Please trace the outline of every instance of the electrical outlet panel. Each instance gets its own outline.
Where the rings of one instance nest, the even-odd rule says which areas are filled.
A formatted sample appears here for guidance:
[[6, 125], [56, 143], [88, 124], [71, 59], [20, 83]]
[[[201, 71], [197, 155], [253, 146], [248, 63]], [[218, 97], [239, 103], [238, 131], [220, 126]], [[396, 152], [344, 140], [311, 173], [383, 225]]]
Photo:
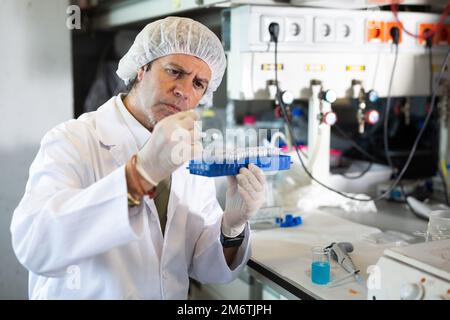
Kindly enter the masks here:
[[[399, 12], [398, 17], [402, 24], [388, 11], [358, 10], [340, 10], [286, 6], [271, 6], [245, 5], [230, 9], [230, 49], [227, 53], [228, 66], [227, 71], [227, 93], [229, 98], [238, 100], [273, 99], [274, 67], [278, 69], [278, 82], [281, 89], [291, 91], [297, 99], [308, 99], [312, 80], [320, 80], [325, 87], [333, 89], [339, 98], [351, 97], [352, 81], [357, 80], [362, 82], [367, 90], [373, 89], [382, 97], [387, 97], [390, 74], [395, 57], [390, 31], [395, 27], [399, 28], [398, 57], [396, 71], [399, 80], [393, 83], [391, 90], [392, 96], [418, 96], [429, 95], [429, 58], [423, 42], [419, 38], [408, 35], [405, 30], [417, 34], [423, 34], [426, 29], [435, 29], [440, 19], [440, 14], [413, 12]], [[433, 36], [432, 59], [433, 66], [440, 64], [450, 43], [450, 17], [446, 17], [443, 28]], [[274, 61], [274, 48], [268, 29], [271, 22], [279, 23], [279, 27], [277, 67]], [[444, 77], [450, 78], [450, 68], [446, 69]]]

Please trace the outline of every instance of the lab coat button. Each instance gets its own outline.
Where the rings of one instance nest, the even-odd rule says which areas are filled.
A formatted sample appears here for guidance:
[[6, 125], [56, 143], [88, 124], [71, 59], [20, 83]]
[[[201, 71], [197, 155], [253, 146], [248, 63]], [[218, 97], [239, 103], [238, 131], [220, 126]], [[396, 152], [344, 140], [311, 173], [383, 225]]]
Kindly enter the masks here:
[[168, 273], [166, 272], [163, 273], [163, 278], [166, 279], [170, 278], [169, 277]]

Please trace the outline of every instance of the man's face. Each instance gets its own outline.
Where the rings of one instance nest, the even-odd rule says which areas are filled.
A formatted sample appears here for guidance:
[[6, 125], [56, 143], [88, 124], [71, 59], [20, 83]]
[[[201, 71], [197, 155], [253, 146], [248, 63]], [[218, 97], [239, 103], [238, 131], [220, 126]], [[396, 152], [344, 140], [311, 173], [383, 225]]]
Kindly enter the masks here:
[[139, 110], [146, 118], [146, 126], [152, 127], [159, 121], [168, 116], [181, 111], [185, 111], [193, 109], [197, 106], [205, 91], [211, 78], [211, 71], [208, 65], [202, 60], [194, 56], [181, 54], [173, 54], [156, 59], [152, 63], [147, 72], [144, 66], [138, 71], [138, 83], [135, 88], [135, 92], [136, 98], [141, 110]]

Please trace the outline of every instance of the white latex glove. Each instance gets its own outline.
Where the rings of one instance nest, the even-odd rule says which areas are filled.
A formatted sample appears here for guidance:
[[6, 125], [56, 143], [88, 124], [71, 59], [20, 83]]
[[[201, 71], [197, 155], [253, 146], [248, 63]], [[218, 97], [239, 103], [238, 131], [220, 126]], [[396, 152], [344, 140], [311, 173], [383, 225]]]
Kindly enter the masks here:
[[234, 177], [228, 177], [228, 185], [226, 195], [226, 203], [222, 221], [222, 233], [228, 237], [235, 237], [241, 233], [244, 229], [247, 221], [257, 212], [264, 202], [266, 181], [262, 170], [254, 164], [250, 164], [248, 168], [241, 168], [239, 174]]
[[201, 157], [203, 148], [200, 140], [201, 136], [198, 132], [194, 132], [195, 121], [199, 118], [198, 114], [191, 110], [190, 111], [180, 112], [167, 117], [157, 123], [153, 130], [151, 137], [137, 154], [136, 168], [140, 175], [150, 183], [155, 186], [161, 181], [170, 176], [173, 171], [174, 171], [184, 163], [194, 158]]

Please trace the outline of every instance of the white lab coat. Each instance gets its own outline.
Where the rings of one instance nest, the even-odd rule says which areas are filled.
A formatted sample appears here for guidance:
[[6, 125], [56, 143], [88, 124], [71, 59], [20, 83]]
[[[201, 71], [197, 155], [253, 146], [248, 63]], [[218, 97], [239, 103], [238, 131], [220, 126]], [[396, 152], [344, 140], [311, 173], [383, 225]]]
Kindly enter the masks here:
[[34, 299], [187, 299], [189, 277], [208, 283], [225, 283], [233, 280], [247, 263], [250, 254], [249, 241], [250, 233], [247, 225], [245, 239], [232, 266], [227, 267], [219, 237], [222, 212], [216, 198], [214, 180], [190, 174], [184, 165], [173, 173], [167, 216], [166, 232], [163, 237], [154, 201], [146, 197], [139, 207], [128, 209], [124, 163], [139, 149], [120, 112], [117, 97], [113, 97], [96, 111], [82, 115], [79, 119], [65, 122], [48, 132], [42, 140], [40, 149], [32, 165], [24, 196], [14, 213], [11, 226], [13, 248], [19, 261], [29, 270], [29, 298]]

